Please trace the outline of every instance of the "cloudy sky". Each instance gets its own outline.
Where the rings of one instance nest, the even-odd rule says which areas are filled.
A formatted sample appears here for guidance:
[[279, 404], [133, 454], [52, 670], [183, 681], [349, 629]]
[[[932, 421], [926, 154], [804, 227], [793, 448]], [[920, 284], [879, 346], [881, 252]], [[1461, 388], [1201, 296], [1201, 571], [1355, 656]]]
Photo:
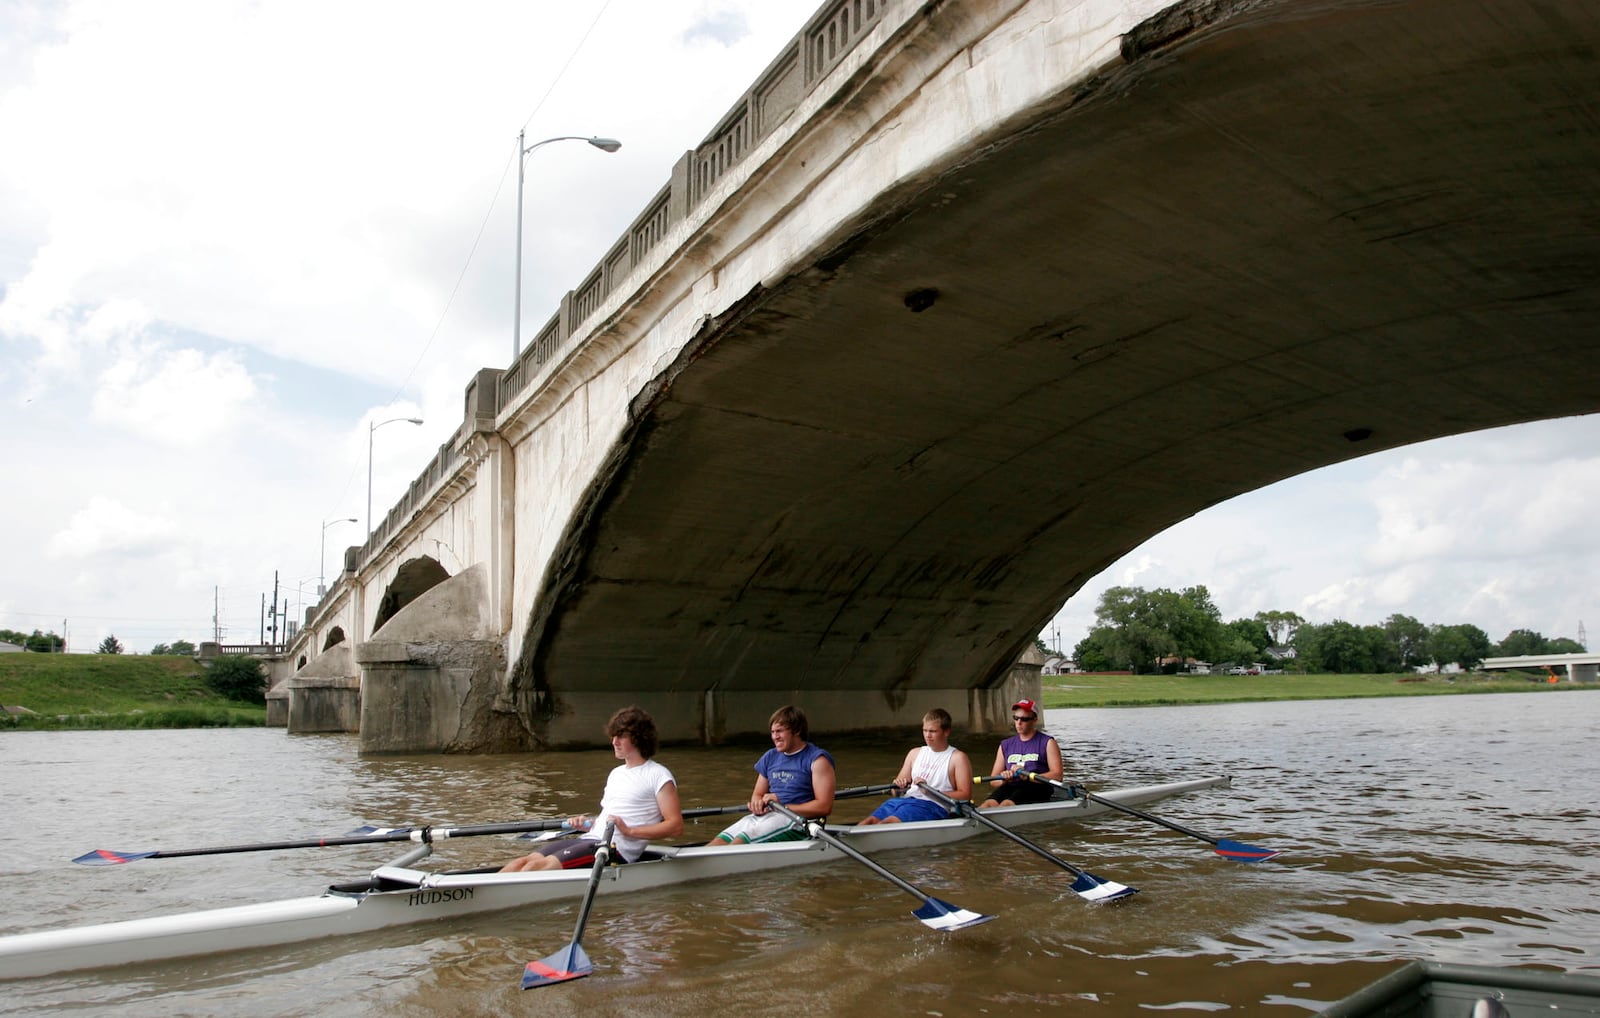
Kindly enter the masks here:
[[[753, 0], [598, 0], [565, 4], [412, 2], [265, 0], [0, 0], [0, 424], [6, 481], [0, 501], [0, 628], [66, 631], [72, 650], [90, 651], [109, 633], [137, 652], [174, 639], [256, 640], [275, 571], [293, 615], [313, 600], [318, 576], [361, 536], [366, 512], [369, 424], [416, 416], [373, 433], [373, 514], [380, 517], [459, 422], [463, 387], [476, 369], [510, 361], [517, 136], [602, 135], [623, 140], [613, 156], [574, 142], [545, 146], [528, 158], [523, 335], [532, 334], [667, 179], [675, 158], [701, 140], [810, 14], [813, 4]], [[1591, 610], [1585, 589], [1600, 560], [1586, 508], [1600, 495], [1600, 419], [1577, 419], [1443, 441], [1309, 475], [1216, 508], [1151, 541], [1087, 586], [1043, 635], [1069, 647], [1084, 635], [1103, 587], [1209, 585], [1226, 618], [1286, 607], [1315, 620], [1373, 621], [1399, 610], [1428, 622], [1474, 621], [1497, 639], [1516, 626], [1572, 637]]]

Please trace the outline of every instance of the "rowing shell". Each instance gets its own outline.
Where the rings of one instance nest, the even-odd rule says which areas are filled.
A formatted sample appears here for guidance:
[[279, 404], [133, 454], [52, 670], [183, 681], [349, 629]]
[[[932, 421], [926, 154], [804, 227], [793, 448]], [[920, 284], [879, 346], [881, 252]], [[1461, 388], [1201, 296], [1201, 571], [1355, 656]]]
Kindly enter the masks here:
[[[0, 937], [0, 980], [294, 943], [583, 897], [590, 877], [588, 869], [512, 873], [431, 871], [412, 868], [433, 850], [425, 843], [372, 872], [368, 880], [334, 885], [320, 895], [174, 915]], [[636, 863], [607, 868], [601, 875], [598, 894], [632, 893], [682, 883], [829, 862], [846, 856], [821, 838], [796, 841], [723, 847], [655, 847]], [[862, 853], [937, 846], [965, 840], [988, 830], [969, 817], [925, 822], [833, 827], [828, 830]], [[1060, 820], [1080, 820], [1109, 813], [1109, 808], [1084, 798], [984, 810], [983, 816], [1009, 828]], [[1211, 777], [1108, 791], [1100, 796], [1131, 806], [1227, 784], [1231, 778]]]

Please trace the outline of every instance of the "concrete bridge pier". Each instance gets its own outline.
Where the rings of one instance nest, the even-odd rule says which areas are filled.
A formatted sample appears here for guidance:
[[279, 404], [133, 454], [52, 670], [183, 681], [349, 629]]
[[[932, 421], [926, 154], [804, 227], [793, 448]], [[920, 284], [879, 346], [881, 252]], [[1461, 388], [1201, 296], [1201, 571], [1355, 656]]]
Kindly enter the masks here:
[[502, 696], [506, 664], [503, 638], [489, 620], [488, 570], [482, 563], [436, 585], [405, 606], [355, 650], [354, 659], [361, 669], [360, 736], [363, 753], [438, 752], [512, 752], [532, 748], [526, 729], [515, 714], [507, 709]]
[[282, 684], [288, 695], [286, 727], [289, 734], [301, 734], [356, 731], [360, 723], [361, 679], [352, 650], [346, 642], [325, 650]]

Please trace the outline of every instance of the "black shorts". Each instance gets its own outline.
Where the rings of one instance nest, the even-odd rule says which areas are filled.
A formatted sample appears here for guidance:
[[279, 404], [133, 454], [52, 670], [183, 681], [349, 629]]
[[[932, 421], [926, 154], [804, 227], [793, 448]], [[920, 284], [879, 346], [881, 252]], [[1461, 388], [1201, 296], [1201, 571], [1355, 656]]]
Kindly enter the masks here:
[[1055, 786], [1046, 783], [1014, 780], [1005, 782], [988, 792], [985, 798], [1000, 802], [1009, 800], [1017, 804], [1029, 804], [1045, 802], [1051, 799], [1056, 790]]
[[534, 851], [535, 853], [556, 858], [563, 869], [570, 868], [588, 867], [593, 865], [598, 842], [590, 839], [578, 838], [563, 838], [540, 844]]

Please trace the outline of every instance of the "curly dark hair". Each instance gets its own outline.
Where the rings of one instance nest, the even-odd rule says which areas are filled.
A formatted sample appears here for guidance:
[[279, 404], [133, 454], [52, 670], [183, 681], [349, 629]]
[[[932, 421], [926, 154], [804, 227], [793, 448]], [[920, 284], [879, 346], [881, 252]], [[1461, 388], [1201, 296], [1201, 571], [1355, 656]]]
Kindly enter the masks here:
[[658, 749], [658, 735], [653, 719], [647, 712], [636, 706], [628, 706], [615, 712], [606, 724], [606, 733], [609, 739], [626, 735], [645, 759], [652, 759]]
[[797, 736], [802, 742], [809, 741], [808, 720], [803, 710], [797, 706], [787, 705], [780, 708], [772, 714], [769, 720], [769, 727], [776, 725], [781, 725]]

